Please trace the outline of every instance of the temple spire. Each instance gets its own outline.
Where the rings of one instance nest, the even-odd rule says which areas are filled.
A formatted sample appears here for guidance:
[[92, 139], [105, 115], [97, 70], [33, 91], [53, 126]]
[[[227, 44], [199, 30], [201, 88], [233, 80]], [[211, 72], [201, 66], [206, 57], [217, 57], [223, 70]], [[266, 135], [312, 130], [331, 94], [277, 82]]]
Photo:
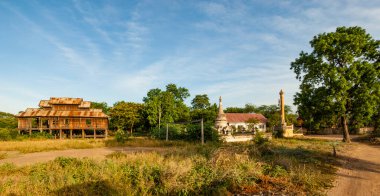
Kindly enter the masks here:
[[219, 114], [224, 114], [222, 101], [222, 97], [220, 95], [219, 102]]
[[218, 115], [215, 121], [215, 126], [218, 130], [220, 134], [220, 130], [221, 132], [223, 128], [227, 126], [227, 120], [226, 115], [223, 110], [222, 98], [220, 95], [219, 100], [219, 106]]

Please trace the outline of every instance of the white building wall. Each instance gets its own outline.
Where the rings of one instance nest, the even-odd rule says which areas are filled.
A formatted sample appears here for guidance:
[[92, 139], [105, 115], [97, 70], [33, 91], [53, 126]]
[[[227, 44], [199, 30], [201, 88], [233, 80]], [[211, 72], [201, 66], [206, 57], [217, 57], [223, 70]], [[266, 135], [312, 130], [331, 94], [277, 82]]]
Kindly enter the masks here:
[[[236, 126], [234, 127], [238, 128], [238, 126], [242, 126], [243, 127], [247, 130], [248, 128], [248, 124], [244, 122], [231, 122], [233, 123], [228, 123], [230, 127], [231, 126]], [[266, 124], [264, 123], [259, 123], [254, 126], [255, 128], [256, 130], [256, 128], [260, 131], [265, 132], [266, 130]]]

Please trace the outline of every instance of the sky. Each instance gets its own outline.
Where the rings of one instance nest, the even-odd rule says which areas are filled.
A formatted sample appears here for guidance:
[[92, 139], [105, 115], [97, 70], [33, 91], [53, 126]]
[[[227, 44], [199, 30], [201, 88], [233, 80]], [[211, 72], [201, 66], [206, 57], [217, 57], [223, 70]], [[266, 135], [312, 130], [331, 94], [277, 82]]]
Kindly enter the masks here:
[[374, 0], [253, 0], [209, 1], [165, 0], [108, 0], [102, 1], [66, 0], [62, 1], [46, 0], [0, 0], [0, 111], [16, 113], [30, 107], [37, 107], [40, 100], [52, 97], [80, 97], [90, 101], [105, 102], [112, 106], [117, 101], [141, 102], [148, 90], [155, 88], [164, 89], [167, 84], [172, 83], [188, 89], [191, 95], [185, 102], [189, 105], [194, 96], [200, 94], [207, 94], [212, 103], [217, 103], [219, 96], [223, 97], [223, 107], [241, 107], [248, 103], [258, 105], [278, 103], [280, 89], [285, 90], [285, 104], [293, 105], [293, 95], [299, 90], [299, 82], [290, 68], [290, 63], [296, 59], [301, 51], [311, 52], [309, 42], [314, 36], [324, 32], [331, 32], [340, 26], [361, 26], [376, 39], [380, 39], [380, 0]]

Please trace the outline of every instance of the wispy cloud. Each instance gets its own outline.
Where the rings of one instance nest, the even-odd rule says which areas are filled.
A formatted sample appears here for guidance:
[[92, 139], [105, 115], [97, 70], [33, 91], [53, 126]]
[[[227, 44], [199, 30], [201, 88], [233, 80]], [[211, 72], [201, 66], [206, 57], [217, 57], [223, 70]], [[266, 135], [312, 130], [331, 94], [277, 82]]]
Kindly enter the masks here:
[[[172, 82], [188, 88], [192, 94], [209, 94], [210, 99], [215, 101], [222, 94], [226, 106], [238, 106], [250, 102], [254, 104], [276, 104], [279, 90], [283, 88], [286, 93], [286, 102], [290, 104], [298, 86], [293, 73], [289, 68], [290, 64], [298, 55], [301, 50], [309, 50], [309, 42], [315, 34], [334, 30], [338, 26], [360, 25], [375, 37], [379, 37], [380, 3], [377, 1], [363, 0], [332, 1], [328, 0], [314, 1], [242, 1], [203, 1], [199, 2], [171, 1], [158, 3], [154, 1], [115, 1], [95, 2], [74, 0], [54, 2], [26, 2], [22, 4], [16, 1], [0, 2], [0, 9], [10, 11], [9, 15], [2, 15], [23, 28], [28, 29], [29, 33], [19, 33], [25, 41], [34, 41], [40, 44], [35, 46], [35, 51], [27, 51], [29, 54], [18, 54], [19, 58], [29, 55], [35, 59], [27, 65], [34, 66], [36, 76], [11, 81], [7, 89], [1, 89], [8, 94], [0, 96], [0, 101], [25, 106], [26, 99], [16, 99], [17, 103], [9, 98], [19, 96], [35, 99], [53, 95], [66, 95], [81, 96], [111, 103], [123, 99], [139, 102], [149, 89], [163, 86]], [[12, 32], [5, 21], [1, 27]], [[10, 33], [9, 39], [19, 39]], [[0, 111], [6, 106], [0, 104]], [[0, 46], [5, 51], [6, 46]]]

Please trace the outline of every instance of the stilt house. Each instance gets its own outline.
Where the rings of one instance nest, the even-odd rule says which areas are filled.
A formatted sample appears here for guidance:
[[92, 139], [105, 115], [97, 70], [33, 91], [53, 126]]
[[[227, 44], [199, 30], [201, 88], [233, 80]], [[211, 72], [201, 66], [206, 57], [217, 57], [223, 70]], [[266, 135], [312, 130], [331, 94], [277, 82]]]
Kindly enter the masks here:
[[50, 100], [41, 100], [39, 104], [39, 108], [29, 108], [17, 115], [18, 119], [18, 128], [20, 132], [32, 134], [32, 131], [47, 132], [60, 138], [66, 137], [71, 139], [76, 137], [79, 138], [91, 137], [95, 138], [100, 137], [107, 137], [108, 131], [108, 122], [109, 124], [108, 116], [100, 109], [90, 109], [91, 103], [90, 101], [85, 101], [81, 98], [51, 97]]

